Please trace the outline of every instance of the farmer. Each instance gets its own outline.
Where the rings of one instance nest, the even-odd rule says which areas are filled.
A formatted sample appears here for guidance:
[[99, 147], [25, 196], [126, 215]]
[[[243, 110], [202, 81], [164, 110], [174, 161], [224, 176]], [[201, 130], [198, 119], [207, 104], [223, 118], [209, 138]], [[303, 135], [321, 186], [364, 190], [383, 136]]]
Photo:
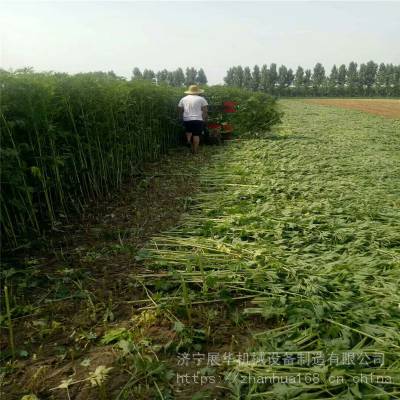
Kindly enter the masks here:
[[190, 85], [188, 89], [184, 94], [188, 94], [180, 100], [178, 106], [181, 118], [184, 124], [187, 142], [190, 147], [191, 144], [192, 153], [194, 154], [198, 153], [200, 138], [204, 128], [204, 121], [206, 121], [208, 116], [207, 101], [199, 95], [205, 91], [201, 89], [196, 85]]

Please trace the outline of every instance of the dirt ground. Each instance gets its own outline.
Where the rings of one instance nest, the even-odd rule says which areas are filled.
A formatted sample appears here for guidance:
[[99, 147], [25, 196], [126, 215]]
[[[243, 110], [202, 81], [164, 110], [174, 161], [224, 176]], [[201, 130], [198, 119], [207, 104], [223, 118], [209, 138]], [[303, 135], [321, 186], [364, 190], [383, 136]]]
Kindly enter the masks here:
[[357, 110], [389, 118], [400, 118], [400, 100], [376, 99], [313, 99], [311, 100], [307, 100], [308, 103], [324, 105]]
[[[59, 250], [48, 251], [44, 249], [10, 255], [3, 260], [11, 265], [21, 265], [27, 260], [35, 261], [30, 268], [25, 267], [26, 273], [15, 274], [14, 280], [9, 279], [8, 286], [22, 308], [33, 309], [13, 318], [16, 352], [26, 355], [13, 362], [7, 355], [8, 341], [8, 331], [3, 329], [0, 338], [2, 361], [8, 361], [0, 372], [0, 397], [6, 399], [20, 399], [23, 394], [36, 393], [41, 398], [66, 399], [65, 390], [50, 391], [73, 374], [75, 381], [79, 381], [88, 371], [102, 365], [109, 366], [115, 361], [116, 355], [111, 346], [99, 346], [93, 343], [104, 334], [105, 330], [126, 325], [135, 309], [134, 299], [144, 297], [138, 289], [130, 287], [129, 274], [142, 268], [135, 260], [136, 251], [154, 234], [175, 225], [184, 212], [197, 186], [198, 166], [208, 161], [204, 153], [192, 158], [187, 148], [180, 148], [163, 157], [160, 161], [147, 164], [140, 175], [125, 184], [123, 188], [110, 197], [88, 207], [80, 219], [68, 226], [63, 227], [63, 233], [48, 236], [49, 246]], [[84, 381], [69, 388], [69, 397], [76, 399], [93, 399], [99, 394], [90, 392], [90, 386]], [[127, 377], [114, 367], [117, 378], [110, 389], [123, 387]], [[29, 296], [20, 288], [29, 287]], [[87, 366], [81, 365], [82, 360], [87, 360]], [[92, 308], [92, 317], [87, 311]], [[38, 281], [34, 288], [29, 286]]]

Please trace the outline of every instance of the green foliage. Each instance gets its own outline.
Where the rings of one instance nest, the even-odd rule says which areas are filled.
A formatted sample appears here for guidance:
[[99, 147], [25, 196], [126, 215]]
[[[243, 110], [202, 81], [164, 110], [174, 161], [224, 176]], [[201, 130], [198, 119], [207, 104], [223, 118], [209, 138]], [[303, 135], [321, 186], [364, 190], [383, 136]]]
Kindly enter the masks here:
[[224, 79], [227, 86], [234, 86], [255, 91], [261, 91], [272, 95], [287, 96], [340, 96], [359, 96], [364, 97], [377, 96], [400, 97], [400, 65], [386, 64], [382, 63], [378, 66], [375, 62], [370, 61], [359, 66], [354, 62], [350, 62], [348, 67], [343, 64], [338, 68], [335, 64], [327, 77], [324, 66], [320, 62], [315, 65], [312, 72], [299, 66], [295, 74], [284, 65], [280, 66], [278, 72], [276, 64], [272, 63], [269, 68], [265, 63], [261, 69], [256, 65], [253, 69], [253, 75], [248, 67], [237, 66], [229, 68]]
[[[139, 172], [144, 161], [155, 160], [171, 146], [176, 143], [181, 128], [177, 119], [176, 106], [179, 98], [183, 95], [182, 90], [162, 85], [153, 85], [145, 80], [154, 75], [151, 70], [145, 70], [142, 74], [135, 68], [133, 81], [128, 82], [111, 72], [105, 73], [100, 72], [74, 75], [46, 73], [34, 73], [30, 70], [12, 73], [2, 72], [0, 78], [2, 89], [0, 122], [1, 132], [1, 172], [2, 176], [1, 213], [2, 232], [8, 247], [20, 245], [27, 239], [40, 235], [49, 227], [57, 229], [75, 213], [81, 211], [89, 201], [100, 197], [119, 187], [126, 178]], [[247, 131], [250, 121], [250, 103], [246, 103], [252, 92], [241, 89], [219, 86], [206, 88], [205, 96], [211, 104], [220, 105], [227, 100], [236, 101], [244, 105], [237, 126]], [[257, 130], [264, 130], [277, 121], [274, 100], [259, 96], [251, 105], [257, 112], [258, 123]], [[181, 70], [171, 76], [165, 70], [165, 79], [176, 79], [176, 84], [182, 85], [183, 74]]]
[[275, 99], [264, 94], [260, 93], [256, 93], [247, 99], [241, 102], [238, 107], [238, 112], [234, 116], [233, 121], [240, 132], [249, 134], [252, 137], [256, 137], [258, 134], [262, 134], [270, 131], [272, 127], [281, 122], [282, 112], [278, 110], [277, 104]]
[[189, 68], [186, 68], [186, 70], [185, 85], [188, 86], [197, 83], [197, 70], [193, 67]]
[[125, 178], [140, 171], [141, 165], [145, 160], [154, 160], [170, 146], [176, 143], [179, 130], [176, 117], [176, 106], [179, 96], [172, 88], [158, 87], [142, 81], [127, 82], [111, 73], [92, 73], [70, 76], [65, 74], [35, 73], [29, 72], [2, 73], [0, 83], [2, 89], [0, 122], [1, 134], [1, 169], [2, 177], [1, 212], [2, 232], [7, 243], [14, 245], [20, 243], [21, 239], [41, 232], [43, 223], [55, 228], [69, 217], [73, 211], [80, 211], [88, 201], [117, 189]]
[[233, 101], [238, 103], [237, 109], [237, 113], [227, 114], [221, 114], [220, 119], [234, 124], [235, 130], [242, 136], [247, 135], [251, 136], [270, 131], [271, 127], [280, 123], [283, 113], [279, 111], [277, 102], [275, 98], [266, 95], [262, 93], [255, 93], [249, 90], [242, 89], [235, 87], [218, 85], [210, 87], [206, 87], [204, 95], [210, 105], [211, 111], [214, 105], [221, 105], [226, 101]]
[[244, 69], [243, 80], [243, 87], [248, 90], [251, 90], [253, 85], [253, 80], [250, 69], [247, 65]]
[[207, 83], [207, 78], [205, 73], [203, 69], [201, 68], [200, 68], [197, 73], [196, 82], [197, 83], [200, 85], [206, 85]]
[[313, 73], [313, 84], [318, 87], [322, 85], [326, 78], [325, 74], [325, 70], [321, 63], [317, 63], [314, 68]]
[[258, 90], [260, 86], [261, 76], [260, 71], [260, 67], [259, 69], [258, 65], [255, 65], [253, 69], [252, 76], [252, 89], [254, 90]]
[[102, 344], [106, 345], [111, 343], [130, 338], [130, 333], [124, 328], [116, 328], [106, 332], [101, 340]]

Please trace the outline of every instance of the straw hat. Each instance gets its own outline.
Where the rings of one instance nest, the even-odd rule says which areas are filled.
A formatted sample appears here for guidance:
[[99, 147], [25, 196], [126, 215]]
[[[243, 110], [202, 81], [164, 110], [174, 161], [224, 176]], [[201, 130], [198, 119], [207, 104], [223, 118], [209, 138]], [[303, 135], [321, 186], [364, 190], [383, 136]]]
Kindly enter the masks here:
[[205, 91], [201, 89], [197, 86], [199, 85], [190, 85], [187, 91], [183, 92], [186, 94], [200, 94], [204, 92]]

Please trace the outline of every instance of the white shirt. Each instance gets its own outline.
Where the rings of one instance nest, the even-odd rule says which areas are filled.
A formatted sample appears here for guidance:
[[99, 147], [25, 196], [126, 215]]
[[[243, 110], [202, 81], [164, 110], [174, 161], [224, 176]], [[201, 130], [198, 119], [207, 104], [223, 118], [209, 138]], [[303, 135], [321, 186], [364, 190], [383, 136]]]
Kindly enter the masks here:
[[202, 107], [209, 105], [206, 100], [202, 97], [197, 95], [187, 95], [180, 100], [178, 106], [179, 107], [184, 109], [183, 116], [183, 120], [186, 121], [198, 120], [202, 121], [203, 119]]

